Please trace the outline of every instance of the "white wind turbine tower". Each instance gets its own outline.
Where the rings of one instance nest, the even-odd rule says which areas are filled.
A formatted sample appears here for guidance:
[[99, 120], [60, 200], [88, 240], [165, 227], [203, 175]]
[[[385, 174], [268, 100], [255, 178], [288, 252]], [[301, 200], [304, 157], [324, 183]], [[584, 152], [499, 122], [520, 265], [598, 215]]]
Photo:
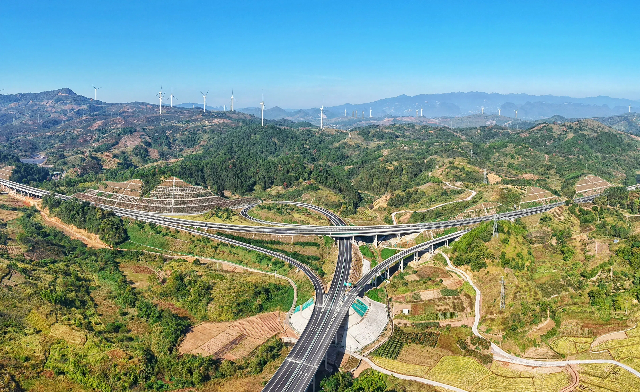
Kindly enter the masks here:
[[372, 118], [372, 110], [370, 106], [370, 109], [369, 118]]
[[207, 93], [203, 93], [200, 91], [201, 95], [202, 93], [204, 103], [203, 104], [203, 111], [206, 112], [206, 97], [208, 93], [208, 90]]
[[347, 110], [345, 107], [345, 117], [347, 117]]
[[500, 117], [501, 113], [501, 108], [498, 108], [498, 114]]
[[233, 91], [232, 89], [231, 102], [230, 111], [232, 112], [234, 111], [233, 107], [234, 103], [234, 98]]
[[172, 107], [173, 104], [173, 99], [176, 98], [174, 99], [178, 100], [177, 97], [175, 97], [171, 92], [170, 99], [170, 104], [172, 109], [173, 105]]
[[161, 116], [162, 112], [162, 105], [164, 94], [162, 91], [162, 86], [160, 90], [160, 91], [157, 95], [157, 96], [159, 99], [159, 113]]
[[322, 131], [323, 127], [323, 104], [320, 109], [321, 113], [320, 114], [320, 128]]
[[420, 117], [423, 117], [423, 110], [421, 107], [420, 112]]
[[261, 106], [261, 125], [264, 126], [264, 97], [262, 94], [262, 100], [260, 104]]
[[483, 116], [484, 114], [484, 107], [481, 108], [482, 114]]
[[94, 90], [94, 101], [97, 101], [97, 90], [100, 89], [101, 89], [101, 87], [97, 87], [93, 86]]

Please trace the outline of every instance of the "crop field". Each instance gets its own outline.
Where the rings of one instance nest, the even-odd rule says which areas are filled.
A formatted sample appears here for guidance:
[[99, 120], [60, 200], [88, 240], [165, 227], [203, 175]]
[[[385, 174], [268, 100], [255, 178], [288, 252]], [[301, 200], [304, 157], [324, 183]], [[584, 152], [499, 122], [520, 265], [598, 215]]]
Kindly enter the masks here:
[[533, 379], [531, 378], [506, 378], [493, 374], [491, 374], [484, 378], [474, 385], [472, 391], [493, 392], [536, 392]]
[[[451, 356], [445, 356], [433, 367], [409, 363], [402, 361], [379, 357], [372, 357], [373, 362], [384, 368], [401, 374], [426, 378], [445, 383], [473, 392], [540, 392], [559, 391], [570, 383], [570, 376], [564, 371], [549, 373], [536, 373], [524, 371], [513, 370], [501, 365], [493, 364], [490, 371], [473, 359], [467, 357]], [[593, 377], [597, 380], [602, 378]]]
[[397, 360], [404, 363], [431, 367], [435, 366], [442, 357], [446, 355], [452, 355], [449, 351], [439, 348], [430, 347], [414, 344], [405, 344]]
[[446, 356], [441, 359], [436, 366], [429, 371], [428, 376], [431, 379], [467, 390], [471, 390], [475, 384], [492, 373], [473, 358], [456, 356]]
[[635, 346], [640, 345], [640, 335], [635, 337], [631, 337], [626, 339], [614, 340], [610, 340], [602, 343], [595, 347], [594, 347], [593, 351], [597, 351], [611, 349], [615, 349], [628, 346]]
[[407, 375], [427, 378], [430, 368], [426, 366], [411, 364], [387, 358], [375, 356], [372, 358], [373, 362], [382, 367], [391, 371], [402, 374]]
[[550, 345], [553, 350], [561, 354], [566, 355], [570, 355], [589, 350], [590, 344], [593, 340], [593, 338], [579, 337], [561, 337], [550, 342]]
[[594, 376], [590, 374], [580, 373], [580, 383], [576, 390], [581, 391], [598, 391], [603, 390], [607, 391], [624, 392], [637, 391], [640, 387], [640, 380], [636, 377], [627, 371], [618, 367], [613, 367], [607, 375], [603, 377]]
[[522, 377], [505, 377], [494, 373], [482, 379], [481, 381], [474, 385], [471, 391], [476, 392], [540, 392], [559, 391], [570, 383], [569, 376], [565, 371], [545, 374], [538, 374], [521, 372]]
[[624, 346], [617, 347], [614, 349], [609, 349], [609, 350], [614, 358], [619, 360], [629, 358], [640, 358], [640, 344]]

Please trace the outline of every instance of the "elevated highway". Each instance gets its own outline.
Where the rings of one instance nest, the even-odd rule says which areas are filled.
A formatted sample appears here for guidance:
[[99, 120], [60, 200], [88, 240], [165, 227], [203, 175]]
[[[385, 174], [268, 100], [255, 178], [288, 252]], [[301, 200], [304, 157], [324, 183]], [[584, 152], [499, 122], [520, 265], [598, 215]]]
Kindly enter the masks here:
[[[331, 343], [348, 312], [350, 306], [372, 280], [394, 265], [414, 253], [424, 251], [444, 242], [454, 241], [468, 231], [461, 231], [437, 238], [404, 250], [380, 263], [361, 278], [353, 287], [346, 288], [352, 263], [351, 237], [362, 236], [410, 234], [427, 230], [466, 226], [493, 220], [509, 220], [545, 212], [565, 203], [557, 203], [482, 217], [447, 221], [396, 225], [358, 226], [347, 226], [341, 218], [326, 209], [308, 204], [295, 202], [286, 203], [310, 209], [326, 216], [334, 226], [292, 225], [265, 221], [250, 217], [247, 213], [248, 208], [242, 209], [241, 214], [251, 220], [266, 226], [234, 225], [171, 218], [151, 213], [100, 205], [99, 207], [110, 210], [120, 216], [173, 228], [258, 252], [280, 259], [298, 268], [308, 276], [314, 286], [316, 294], [316, 304], [310, 320], [300, 338], [279, 369], [265, 387], [263, 391], [304, 391], [311, 382]], [[331, 284], [326, 292], [320, 279], [309, 267], [285, 255], [207, 232], [209, 230], [278, 235], [322, 235], [337, 238], [339, 252], [336, 268]], [[22, 195], [41, 198], [51, 193], [48, 191], [0, 179], [0, 186]], [[573, 199], [577, 203], [592, 202], [596, 195]], [[69, 196], [55, 194], [59, 199], [73, 199]], [[640, 184], [627, 189], [638, 189]]]

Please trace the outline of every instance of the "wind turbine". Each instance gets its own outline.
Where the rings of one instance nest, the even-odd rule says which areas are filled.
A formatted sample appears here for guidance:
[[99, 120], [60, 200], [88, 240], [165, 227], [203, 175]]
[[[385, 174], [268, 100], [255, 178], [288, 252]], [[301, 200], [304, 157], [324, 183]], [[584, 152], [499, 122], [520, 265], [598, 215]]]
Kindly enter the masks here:
[[372, 110], [370, 106], [370, 111], [369, 116], [371, 119], [372, 115]]
[[517, 120], [517, 110], [515, 110], [515, 117]]
[[498, 114], [500, 117], [501, 113], [501, 108], [498, 108]]
[[173, 99], [175, 98], [177, 100], [179, 99], [172, 94], [170, 96], [170, 104], [172, 109], [173, 105], [172, 107], [173, 103]]
[[97, 87], [93, 86], [94, 90], [94, 101], [97, 101], [97, 90], [100, 89], [101, 89], [101, 87]]
[[202, 93], [204, 103], [203, 104], [203, 111], [206, 112], [206, 97], [208, 93], [208, 90], [207, 93], [203, 93], [200, 91], [201, 95]]
[[159, 108], [160, 116], [162, 113], [162, 103], [164, 95], [164, 93], [162, 91], [162, 87], [161, 87], [160, 91], [157, 95], [157, 96], [159, 99]]
[[232, 112], [234, 111], [233, 107], [234, 103], [234, 99], [233, 90], [232, 91], [231, 100], [231, 104], [230, 111]]
[[423, 110], [421, 107], [420, 112], [420, 117], [423, 117]]
[[261, 125], [264, 126], [264, 97], [262, 94], [262, 100], [260, 104], [261, 106]]
[[483, 116], [484, 114], [484, 107], [481, 108], [482, 114]]
[[323, 104], [320, 109], [321, 113], [320, 114], [320, 128], [322, 131], [323, 127]]

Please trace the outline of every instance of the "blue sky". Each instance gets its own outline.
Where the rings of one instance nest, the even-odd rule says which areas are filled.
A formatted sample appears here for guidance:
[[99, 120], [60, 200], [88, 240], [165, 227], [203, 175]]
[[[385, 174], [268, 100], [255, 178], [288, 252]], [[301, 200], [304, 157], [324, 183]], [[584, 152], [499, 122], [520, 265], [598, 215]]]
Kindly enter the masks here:
[[98, 97], [108, 102], [143, 101], [156, 102], [155, 96], [161, 85], [184, 102], [201, 102], [200, 90], [209, 90], [208, 105], [223, 105], [234, 88], [238, 107], [257, 106], [263, 91], [267, 107], [302, 108], [364, 102], [397, 95], [465, 91], [567, 95], [579, 97], [602, 95], [640, 100], [640, 25], [636, 19], [640, 12], [640, 2], [636, 1], [455, 1], [260, 1], [224, 1], [158, 0], [68, 1], [2, 0], [0, 8], [0, 93], [32, 92], [68, 87], [80, 94], [93, 96], [92, 84], [102, 88]]

